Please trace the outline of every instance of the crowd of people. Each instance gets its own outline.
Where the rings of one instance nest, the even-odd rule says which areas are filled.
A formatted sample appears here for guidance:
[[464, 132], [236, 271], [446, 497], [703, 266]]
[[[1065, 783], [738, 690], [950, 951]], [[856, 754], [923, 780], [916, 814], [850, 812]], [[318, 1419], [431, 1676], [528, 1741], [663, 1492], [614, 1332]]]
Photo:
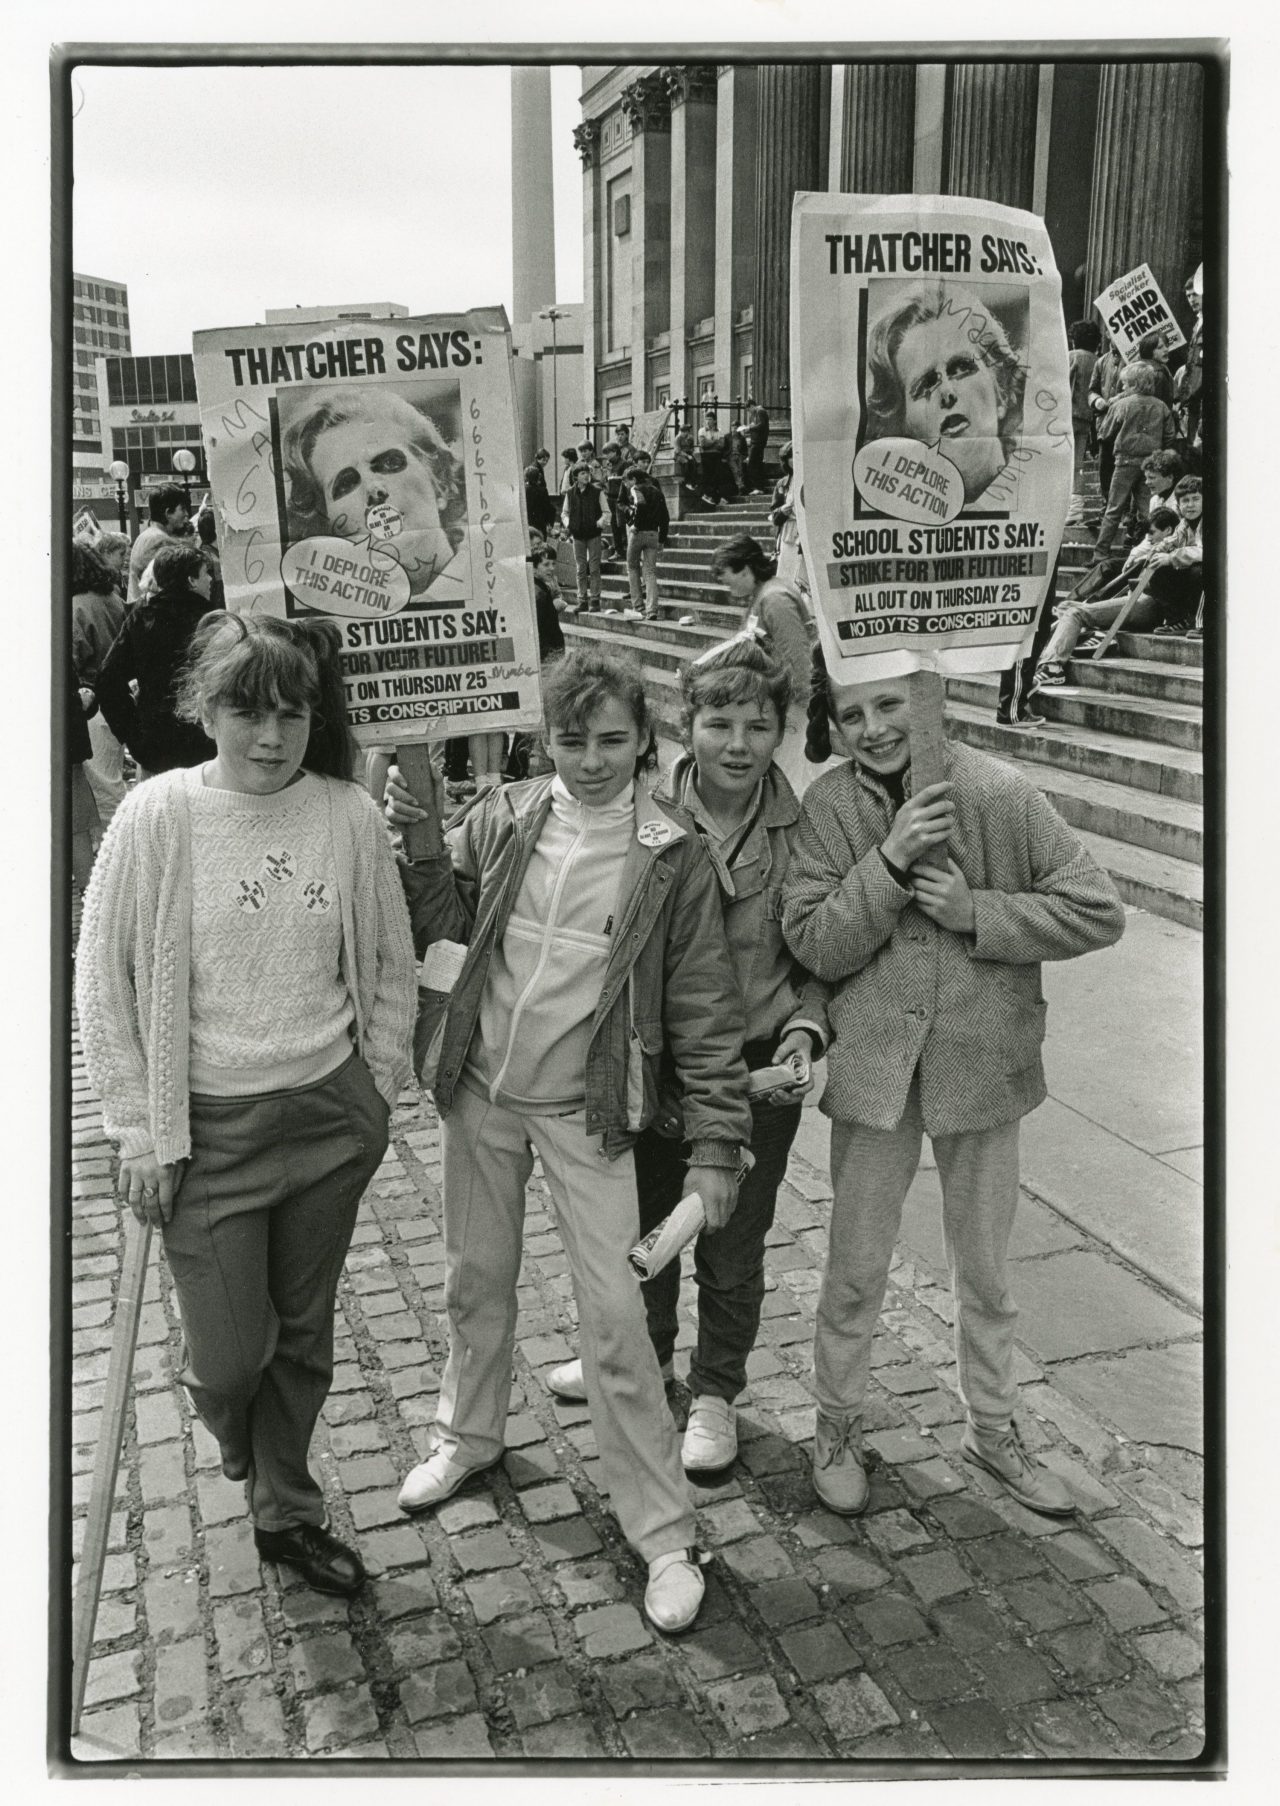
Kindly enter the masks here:
[[[1202, 434], [1203, 328], [1202, 272], [1198, 269], [1186, 284], [1185, 295], [1194, 322], [1186, 345], [1167, 355], [1156, 332], [1141, 339], [1128, 362], [1114, 345], [1102, 351], [1100, 330], [1093, 321], [1078, 321], [1070, 330], [1070, 372], [1075, 453], [1072, 504], [1067, 524], [1088, 528], [1095, 536], [1089, 568], [1037, 636], [1028, 718], [1035, 720], [1034, 694], [1068, 683], [1067, 661], [1073, 657], [1107, 655], [1117, 622], [1134, 631], [1200, 642], [1204, 633]], [[1103, 510], [1096, 524], [1083, 508], [1086, 460], [1095, 453]]]

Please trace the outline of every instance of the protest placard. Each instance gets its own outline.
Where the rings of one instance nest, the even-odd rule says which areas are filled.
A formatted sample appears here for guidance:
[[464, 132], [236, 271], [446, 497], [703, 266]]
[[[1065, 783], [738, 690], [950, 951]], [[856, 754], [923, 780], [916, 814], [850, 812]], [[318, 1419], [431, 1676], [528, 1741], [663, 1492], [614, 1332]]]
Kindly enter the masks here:
[[797, 194], [791, 253], [791, 385], [795, 478], [802, 548], [823, 651], [835, 681], [846, 683], [931, 671], [946, 674], [1002, 669], [1026, 653], [1053, 572], [1070, 499], [1073, 441], [1060, 284], [1044, 222], [1027, 212], [964, 197]]
[[341, 629], [348, 708], [357, 740], [366, 745], [404, 745], [449, 735], [535, 726], [540, 722], [539, 661], [525, 530], [508, 323], [500, 307], [449, 316], [348, 320], [221, 329], [194, 335], [195, 375], [219, 534], [227, 606], [234, 611], [335, 617]]
[[631, 442], [634, 449], [647, 452], [651, 458], [655, 456], [660, 442], [671, 415], [670, 406], [663, 406], [636, 416], [632, 424]]
[[1127, 363], [1137, 356], [1139, 343], [1150, 334], [1157, 334], [1166, 353], [1187, 343], [1185, 337], [1148, 265], [1144, 263], [1107, 286], [1094, 302], [1112, 341]]

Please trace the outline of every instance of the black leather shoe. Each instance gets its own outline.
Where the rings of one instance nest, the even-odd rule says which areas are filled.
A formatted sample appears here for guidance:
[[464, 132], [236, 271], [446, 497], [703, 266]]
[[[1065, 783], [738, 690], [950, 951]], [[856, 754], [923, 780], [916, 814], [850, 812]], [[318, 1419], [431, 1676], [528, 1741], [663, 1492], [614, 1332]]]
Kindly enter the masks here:
[[349, 1596], [359, 1591], [366, 1579], [366, 1571], [358, 1555], [321, 1527], [309, 1524], [298, 1524], [281, 1531], [255, 1530], [254, 1535], [257, 1551], [265, 1560], [287, 1563], [300, 1573], [309, 1586], [322, 1593]]

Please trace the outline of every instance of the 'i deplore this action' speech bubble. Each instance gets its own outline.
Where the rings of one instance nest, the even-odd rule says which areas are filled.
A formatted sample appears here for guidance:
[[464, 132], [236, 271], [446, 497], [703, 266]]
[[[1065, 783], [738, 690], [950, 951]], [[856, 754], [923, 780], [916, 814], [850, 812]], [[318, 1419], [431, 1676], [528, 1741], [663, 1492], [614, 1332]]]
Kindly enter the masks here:
[[920, 525], [945, 525], [957, 517], [964, 506], [964, 481], [955, 465], [930, 447], [915, 439], [891, 437], [873, 440], [859, 448], [853, 463], [853, 478], [859, 494], [870, 507], [893, 518]]
[[335, 536], [313, 536], [300, 541], [283, 552], [280, 565], [281, 578], [297, 601], [332, 615], [368, 618], [383, 617], [403, 611], [410, 598], [410, 576], [393, 556], [378, 554], [368, 539], [357, 543]]

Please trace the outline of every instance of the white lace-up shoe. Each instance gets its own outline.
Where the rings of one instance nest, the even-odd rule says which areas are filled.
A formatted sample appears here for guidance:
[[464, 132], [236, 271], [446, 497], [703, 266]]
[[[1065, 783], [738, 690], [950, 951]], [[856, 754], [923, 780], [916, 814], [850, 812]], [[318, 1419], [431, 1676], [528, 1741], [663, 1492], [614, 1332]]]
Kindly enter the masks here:
[[732, 1403], [714, 1395], [698, 1395], [692, 1400], [681, 1450], [682, 1463], [686, 1471], [696, 1473], [718, 1472], [728, 1467], [736, 1457], [738, 1448], [735, 1412]]
[[448, 1500], [473, 1478], [491, 1472], [501, 1458], [483, 1465], [469, 1467], [438, 1450], [424, 1462], [414, 1467], [407, 1477], [397, 1498], [401, 1509], [410, 1514], [430, 1509]]
[[546, 1377], [547, 1389], [556, 1397], [568, 1402], [586, 1402], [587, 1394], [581, 1358], [576, 1358], [550, 1370]]
[[813, 1461], [813, 1483], [819, 1498], [828, 1509], [841, 1515], [857, 1515], [866, 1508], [869, 1492], [862, 1451], [862, 1424], [859, 1418], [831, 1419], [819, 1413], [816, 1418]]
[[691, 1627], [700, 1609], [705, 1591], [705, 1584], [693, 1550], [677, 1550], [655, 1558], [649, 1565], [649, 1576], [644, 1599], [644, 1614], [656, 1628], [668, 1634], [676, 1634]]
[[961, 1445], [962, 1458], [994, 1475], [1017, 1501], [1032, 1511], [1053, 1516], [1071, 1515], [1076, 1507], [1063, 1481], [1027, 1451], [1017, 1426], [1012, 1423], [1001, 1429], [981, 1429], [971, 1422], [966, 1426]]

